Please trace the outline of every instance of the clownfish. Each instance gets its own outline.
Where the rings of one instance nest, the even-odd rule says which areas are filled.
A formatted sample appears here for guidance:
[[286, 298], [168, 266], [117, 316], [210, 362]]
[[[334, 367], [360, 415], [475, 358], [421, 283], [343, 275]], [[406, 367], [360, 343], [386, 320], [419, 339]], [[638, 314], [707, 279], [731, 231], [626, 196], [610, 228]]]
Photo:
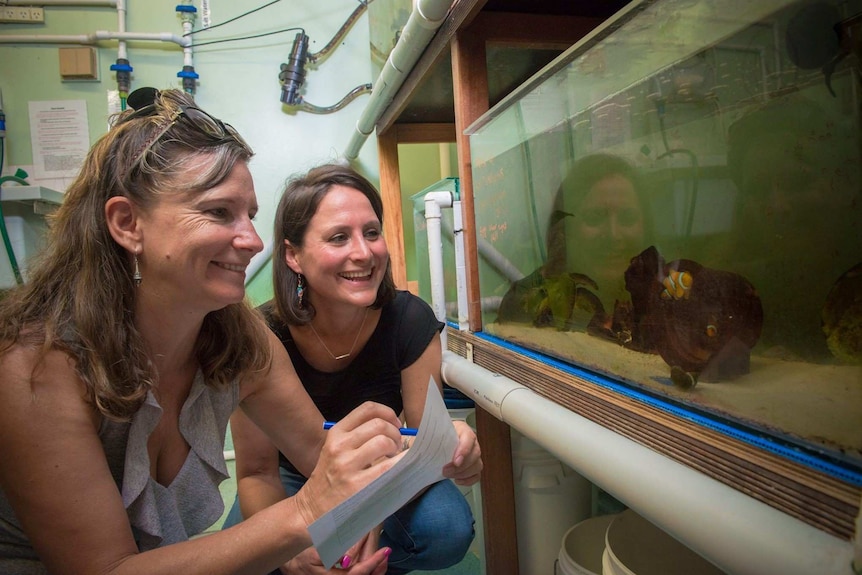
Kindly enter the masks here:
[[664, 299], [674, 299], [678, 300], [683, 298], [688, 299], [693, 282], [693, 276], [688, 271], [681, 271], [673, 270], [661, 281], [665, 288], [660, 295]]

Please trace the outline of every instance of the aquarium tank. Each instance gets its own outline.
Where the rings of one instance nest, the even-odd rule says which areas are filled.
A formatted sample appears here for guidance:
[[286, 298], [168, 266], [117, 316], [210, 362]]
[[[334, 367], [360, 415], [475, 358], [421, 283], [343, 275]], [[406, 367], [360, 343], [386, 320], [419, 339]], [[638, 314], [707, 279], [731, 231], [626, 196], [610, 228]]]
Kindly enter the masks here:
[[862, 153], [860, 105], [862, 87], [862, 0], [802, 2], [782, 0], [664, 0], [631, 3], [608, 24], [575, 45], [470, 127], [476, 235], [517, 273], [500, 274], [489, 259], [480, 258], [483, 332], [514, 347], [582, 368], [624, 385], [779, 440], [858, 473], [862, 468]]

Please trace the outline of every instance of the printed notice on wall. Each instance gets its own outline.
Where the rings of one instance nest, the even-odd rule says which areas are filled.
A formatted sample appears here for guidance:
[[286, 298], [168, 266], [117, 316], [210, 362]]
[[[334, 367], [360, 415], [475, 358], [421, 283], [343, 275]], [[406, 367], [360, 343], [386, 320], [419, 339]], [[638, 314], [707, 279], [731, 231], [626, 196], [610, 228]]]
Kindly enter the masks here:
[[34, 169], [36, 179], [61, 178], [74, 177], [80, 168], [90, 146], [86, 102], [82, 100], [66, 100], [62, 101], [29, 101], [30, 126]]

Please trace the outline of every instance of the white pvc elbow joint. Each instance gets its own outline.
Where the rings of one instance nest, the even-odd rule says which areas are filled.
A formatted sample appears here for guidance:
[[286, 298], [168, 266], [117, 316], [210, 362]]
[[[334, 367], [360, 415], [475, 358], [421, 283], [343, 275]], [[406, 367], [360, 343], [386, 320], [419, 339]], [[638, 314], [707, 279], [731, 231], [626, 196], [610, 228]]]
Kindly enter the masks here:
[[447, 191], [436, 191], [427, 193], [424, 198], [425, 208], [425, 218], [428, 219], [435, 218], [439, 219], [441, 216], [442, 208], [448, 208], [453, 206], [453, 197], [451, 192]]

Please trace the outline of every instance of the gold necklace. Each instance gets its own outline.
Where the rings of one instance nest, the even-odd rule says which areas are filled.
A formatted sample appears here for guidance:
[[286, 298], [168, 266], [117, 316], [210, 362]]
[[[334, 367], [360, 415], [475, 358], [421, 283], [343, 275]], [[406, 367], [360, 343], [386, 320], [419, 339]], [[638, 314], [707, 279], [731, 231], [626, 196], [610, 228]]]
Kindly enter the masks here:
[[365, 323], [369, 309], [366, 306], [363, 319], [354, 339], [351, 348], [347, 353], [336, 356], [328, 347], [323, 340], [314, 327], [312, 323], [309, 323], [309, 326], [326, 352], [335, 360], [341, 360], [350, 357], [354, 350]]

